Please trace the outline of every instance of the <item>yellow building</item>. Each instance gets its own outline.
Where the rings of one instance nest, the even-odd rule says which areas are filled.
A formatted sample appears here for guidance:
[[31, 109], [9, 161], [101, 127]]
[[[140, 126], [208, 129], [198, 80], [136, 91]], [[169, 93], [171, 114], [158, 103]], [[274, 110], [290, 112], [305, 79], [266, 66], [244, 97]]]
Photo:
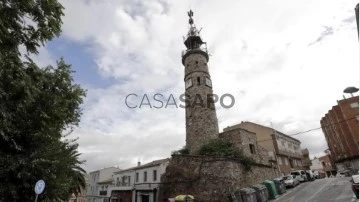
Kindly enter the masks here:
[[281, 132], [275, 130], [269, 127], [254, 123], [245, 121], [235, 125], [224, 128], [224, 132], [232, 129], [239, 128], [247, 130], [256, 134], [257, 142], [260, 146], [269, 152], [269, 156], [273, 158], [277, 161], [277, 165], [279, 170], [282, 175], [288, 175], [292, 170], [303, 169], [302, 161], [303, 155], [300, 146], [301, 142], [300, 141]]

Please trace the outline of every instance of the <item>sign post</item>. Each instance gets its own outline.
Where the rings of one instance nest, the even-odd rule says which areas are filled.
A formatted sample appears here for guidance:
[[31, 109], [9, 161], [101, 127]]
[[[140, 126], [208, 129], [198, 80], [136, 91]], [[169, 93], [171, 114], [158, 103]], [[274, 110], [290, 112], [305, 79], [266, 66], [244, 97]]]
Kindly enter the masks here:
[[35, 191], [36, 195], [35, 202], [37, 202], [38, 196], [40, 194], [44, 191], [45, 187], [45, 182], [43, 180], [39, 180], [39, 182], [38, 180], [35, 186]]

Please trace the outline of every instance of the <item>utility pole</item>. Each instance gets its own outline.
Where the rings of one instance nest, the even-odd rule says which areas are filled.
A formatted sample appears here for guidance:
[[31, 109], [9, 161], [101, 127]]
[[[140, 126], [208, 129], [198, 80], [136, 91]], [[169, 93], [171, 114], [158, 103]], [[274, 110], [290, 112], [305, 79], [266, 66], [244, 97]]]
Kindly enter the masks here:
[[359, 3], [358, 3], [355, 8], [356, 21], [357, 25], [358, 38], [359, 40]]

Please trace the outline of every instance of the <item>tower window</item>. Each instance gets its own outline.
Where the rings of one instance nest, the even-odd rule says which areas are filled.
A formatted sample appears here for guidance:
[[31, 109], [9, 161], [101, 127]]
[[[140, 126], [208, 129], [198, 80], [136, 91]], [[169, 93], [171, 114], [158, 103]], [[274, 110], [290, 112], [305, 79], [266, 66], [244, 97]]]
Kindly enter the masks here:
[[196, 61], [195, 63], [197, 66], [198, 62], [198, 61]]
[[252, 154], [256, 154], [255, 146], [253, 144], [249, 144], [250, 149], [251, 153]]
[[197, 77], [197, 84], [200, 85], [200, 77]]

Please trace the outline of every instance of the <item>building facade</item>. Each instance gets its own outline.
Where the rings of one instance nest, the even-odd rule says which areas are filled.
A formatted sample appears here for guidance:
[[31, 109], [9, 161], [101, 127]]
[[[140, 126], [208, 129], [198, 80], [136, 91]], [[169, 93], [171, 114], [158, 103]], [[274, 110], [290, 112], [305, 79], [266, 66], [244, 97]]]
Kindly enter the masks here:
[[108, 196], [110, 202], [155, 202], [159, 201], [159, 186], [161, 181], [161, 177], [165, 172], [167, 166], [170, 160], [167, 158], [153, 161], [149, 163], [142, 165], [139, 162], [138, 166], [116, 172], [115, 172], [113, 176], [114, 180], [114, 186], [109, 189]]
[[198, 31], [195, 26], [192, 18], [193, 14], [191, 10], [188, 12], [190, 28], [184, 42], [187, 49], [182, 52], [182, 63], [185, 68], [185, 73], [184, 77], [185, 87], [186, 117], [186, 147], [190, 154], [197, 154], [197, 153], [202, 145], [207, 143], [209, 140], [217, 138], [219, 132], [212, 87], [212, 83], [208, 66], [209, 56], [207, 52], [206, 43], [202, 41]]
[[306, 148], [302, 150], [301, 151], [303, 156], [302, 163], [305, 170], [310, 170], [310, 165], [311, 167], [312, 163], [310, 159], [309, 152], [307, 148]]
[[277, 163], [277, 166], [281, 175], [285, 175], [289, 174], [292, 170], [303, 169], [302, 161], [303, 157], [300, 146], [301, 142], [298, 140], [273, 129], [262, 125], [250, 122], [242, 122], [236, 125], [225, 128], [224, 132], [238, 128], [244, 129], [248, 131], [252, 132], [256, 134], [257, 144], [261, 147], [268, 151], [271, 155], [269, 156], [274, 156]]
[[108, 167], [110, 168], [105, 168], [100, 170], [94, 171], [89, 173], [88, 178], [89, 185], [87, 191], [87, 196], [88, 202], [108, 202], [108, 196], [107, 198], [108, 189], [113, 186], [113, 173], [117, 171], [120, 171], [120, 169], [115, 167]]
[[337, 173], [336, 168], [330, 157], [330, 155], [326, 155], [319, 158], [317, 158], [315, 157], [312, 161], [311, 159], [312, 165], [310, 166], [310, 170], [311, 170], [316, 174], [318, 174], [321, 178], [325, 177], [336, 176]]
[[349, 172], [354, 174], [358, 173], [359, 165], [359, 100], [359, 96], [355, 96], [338, 101], [338, 105], [332, 107], [324, 117], [320, 121], [322, 129], [330, 151], [331, 157], [334, 161], [336, 165], [338, 172]]

